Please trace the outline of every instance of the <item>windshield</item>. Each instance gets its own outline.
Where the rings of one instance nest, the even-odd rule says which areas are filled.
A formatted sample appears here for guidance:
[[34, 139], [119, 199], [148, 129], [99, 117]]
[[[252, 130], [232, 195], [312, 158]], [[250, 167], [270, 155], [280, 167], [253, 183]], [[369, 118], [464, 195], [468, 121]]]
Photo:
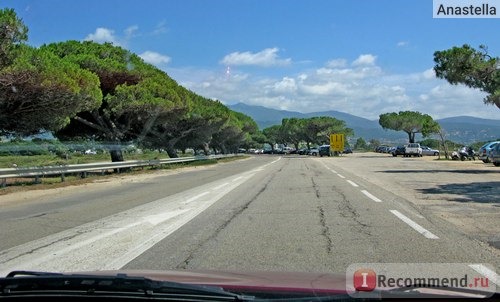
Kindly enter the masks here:
[[[499, 1], [465, 1], [459, 5], [450, 0], [303, 1], [191, 0], [60, 1], [6, 0], [0, 4], [0, 276], [16, 270], [53, 272], [140, 271], [267, 272], [339, 275], [347, 287], [376, 274], [378, 290], [413, 285], [416, 277], [457, 278], [451, 286], [497, 292], [500, 250], [500, 149], [478, 150], [500, 139]], [[383, 282], [382, 271], [387, 278], [401, 276], [410, 283]], [[219, 274], [211, 278], [221, 284], [235, 277]], [[190, 276], [181, 282], [208, 284], [208, 277], [197, 283]], [[281, 275], [271, 275], [286, 281], [290, 287], [299, 286]]]

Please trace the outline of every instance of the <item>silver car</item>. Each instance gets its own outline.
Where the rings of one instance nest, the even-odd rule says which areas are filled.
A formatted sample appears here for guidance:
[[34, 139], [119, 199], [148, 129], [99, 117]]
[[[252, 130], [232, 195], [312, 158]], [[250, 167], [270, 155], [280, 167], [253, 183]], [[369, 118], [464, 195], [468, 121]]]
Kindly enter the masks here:
[[440, 152], [439, 150], [433, 149], [429, 147], [425, 146], [421, 146], [422, 150], [422, 155], [438, 156]]
[[494, 148], [490, 151], [489, 158], [490, 161], [493, 162], [494, 165], [498, 167], [499, 165], [500, 167], [500, 143], [497, 143]]
[[480, 147], [479, 152], [479, 159], [483, 161], [485, 163], [489, 163], [492, 150], [500, 143], [500, 141], [495, 141], [487, 143]]

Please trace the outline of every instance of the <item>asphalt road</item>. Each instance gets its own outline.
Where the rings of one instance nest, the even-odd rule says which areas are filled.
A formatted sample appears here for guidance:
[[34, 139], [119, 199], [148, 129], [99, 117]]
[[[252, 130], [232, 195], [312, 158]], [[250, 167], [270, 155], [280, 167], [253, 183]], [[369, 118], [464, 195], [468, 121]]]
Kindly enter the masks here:
[[[70, 271], [110, 269], [194, 269], [290, 271], [344, 273], [351, 263], [483, 263], [481, 274], [495, 277], [500, 265], [498, 250], [431, 211], [417, 202], [416, 188], [403, 189], [399, 186], [391, 187], [371, 169], [362, 165], [362, 160], [378, 163], [387, 159], [377, 155], [353, 162], [354, 158], [318, 158], [299, 156], [259, 156], [220, 165], [177, 172], [168, 175], [111, 184], [90, 185], [15, 203], [0, 204], [0, 274], [15, 269]], [[402, 162], [417, 169], [413, 162]]]

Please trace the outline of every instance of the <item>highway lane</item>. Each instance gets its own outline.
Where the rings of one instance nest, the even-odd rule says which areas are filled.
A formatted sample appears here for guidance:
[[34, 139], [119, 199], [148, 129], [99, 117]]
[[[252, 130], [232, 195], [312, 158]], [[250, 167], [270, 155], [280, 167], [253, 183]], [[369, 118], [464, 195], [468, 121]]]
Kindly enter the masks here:
[[[489, 263], [498, 271], [498, 257], [475, 240], [465, 236], [450, 225], [421, 212], [414, 204], [390, 192], [390, 188], [382, 188], [336, 165], [334, 160], [326, 158], [261, 156], [245, 161], [229, 163], [213, 169], [227, 171], [211, 178], [205, 175], [209, 172], [193, 171], [187, 178], [183, 173], [169, 176], [173, 191], [157, 189], [158, 195], [144, 198], [147, 194], [135, 185], [133, 191], [143, 202], [123, 208], [118, 207], [58, 232], [54, 231], [38, 240], [23, 240], [0, 252], [0, 271], [18, 268], [57, 270], [111, 269], [216, 269], [344, 272], [349, 264], [363, 262], [450, 262]], [[62, 214], [69, 212], [67, 220], [87, 203], [80, 203], [78, 208], [59, 208]], [[42, 217], [25, 218], [34, 225], [16, 232], [31, 231], [41, 226], [35, 222]], [[2, 232], [2, 242], [17, 231]], [[150, 178], [149, 182], [163, 186], [163, 182]], [[96, 210], [90, 202], [89, 208], [81, 214]], [[19, 218], [27, 215], [18, 209]], [[100, 194], [109, 198], [104, 189]], [[50, 214], [43, 218], [50, 222]], [[188, 178], [190, 185], [182, 184]], [[2, 219], [3, 226], [10, 225]]]
[[27, 197], [17, 198], [11, 201], [13, 197], [8, 195], [0, 197], [0, 251], [5, 249], [59, 232], [70, 228], [97, 220], [116, 213], [208, 183], [246, 170], [250, 170], [275, 159], [268, 157], [262, 157], [251, 160], [247, 159], [207, 166], [200, 166], [175, 170], [160, 170], [156, 173], [151, 173], [148, 177], [124, 175], [122, 181], [99, 180], [95, 183], [69, 187], [62, 190], [47, 190], [54, 191], [47, 194], [32, 194]]
[[329, 158], [284, 158], [228, 194], [204, 213], [191, 221], [182, 228], [129, 263], [124, 267], [129, 269], [148, 268], [262, 270], [344, 272], [349, 264], [363, 262], [446, 262], [489, 263], [498, 269], [498, 257], [482, 247], [479, 242], [465, 236], [449, 225], [425, 218], [414, 205], [396, 196], [386, 189], [378, 187], [336, 166]]

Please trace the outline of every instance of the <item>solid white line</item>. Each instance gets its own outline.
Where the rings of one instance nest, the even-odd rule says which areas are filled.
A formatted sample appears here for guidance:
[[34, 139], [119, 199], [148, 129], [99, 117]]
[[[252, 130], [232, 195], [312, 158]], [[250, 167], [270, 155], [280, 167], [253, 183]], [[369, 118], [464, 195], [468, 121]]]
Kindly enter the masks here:
[[337, 174], [340, 178], [344, 179], [346, 178], [342, 175], [337, 173]]
[[231, 181], [234, 182], [235, 182], [243, 178], [243, 176], [238, 176], [240, 177], [236, 177], [236, 178]]
[[[251, 178], [255, 173], [244, 172], [240, 174], [222, 179], [150, 202], [94, 221], [16, 246], [0, 252], [0, 277], [13, 270], [68, 271], [92, 271], [104, 269], [114, 270], [119, 269], [193, 219], [227, 194]], [[233, 177], [240, 180], [233, 182]], [[221, 189], [214, 190], [214, 186]]]
[[359, 187], [356, 183], [350, 180], [345, 180], [352, 185], [354, 187]]
[[426, 238], [431, 239], [439, 239], [439, 237], [435, 235], [418, 224], [409, 218], [398, 211], [396, 210], [390, 210], [390, 212], [407, 224], [412, 228], [426, 237]]
[[381, 202], [383, 201], [373, 195], [367, 191], [365, 190], [361, 190], [361, 192], [369, 198], [376, 202]]
[[472, 264], [468, 266], [470, 267], [482, 275], [486, 277], [491, 281], [497, 285], [500, 286], [500, 282], [499, 275], [495, 272], [492, 270], [481, 264]]
[[328, 169], [333, 173], [338, 174], [338, 172], [332, 169]]
[[190, 198], [183, 202], [183, 204], [187, 204], [206, 195], [210, 193], [209, 191], [206, 191], [202, 193], [194, 196]]

